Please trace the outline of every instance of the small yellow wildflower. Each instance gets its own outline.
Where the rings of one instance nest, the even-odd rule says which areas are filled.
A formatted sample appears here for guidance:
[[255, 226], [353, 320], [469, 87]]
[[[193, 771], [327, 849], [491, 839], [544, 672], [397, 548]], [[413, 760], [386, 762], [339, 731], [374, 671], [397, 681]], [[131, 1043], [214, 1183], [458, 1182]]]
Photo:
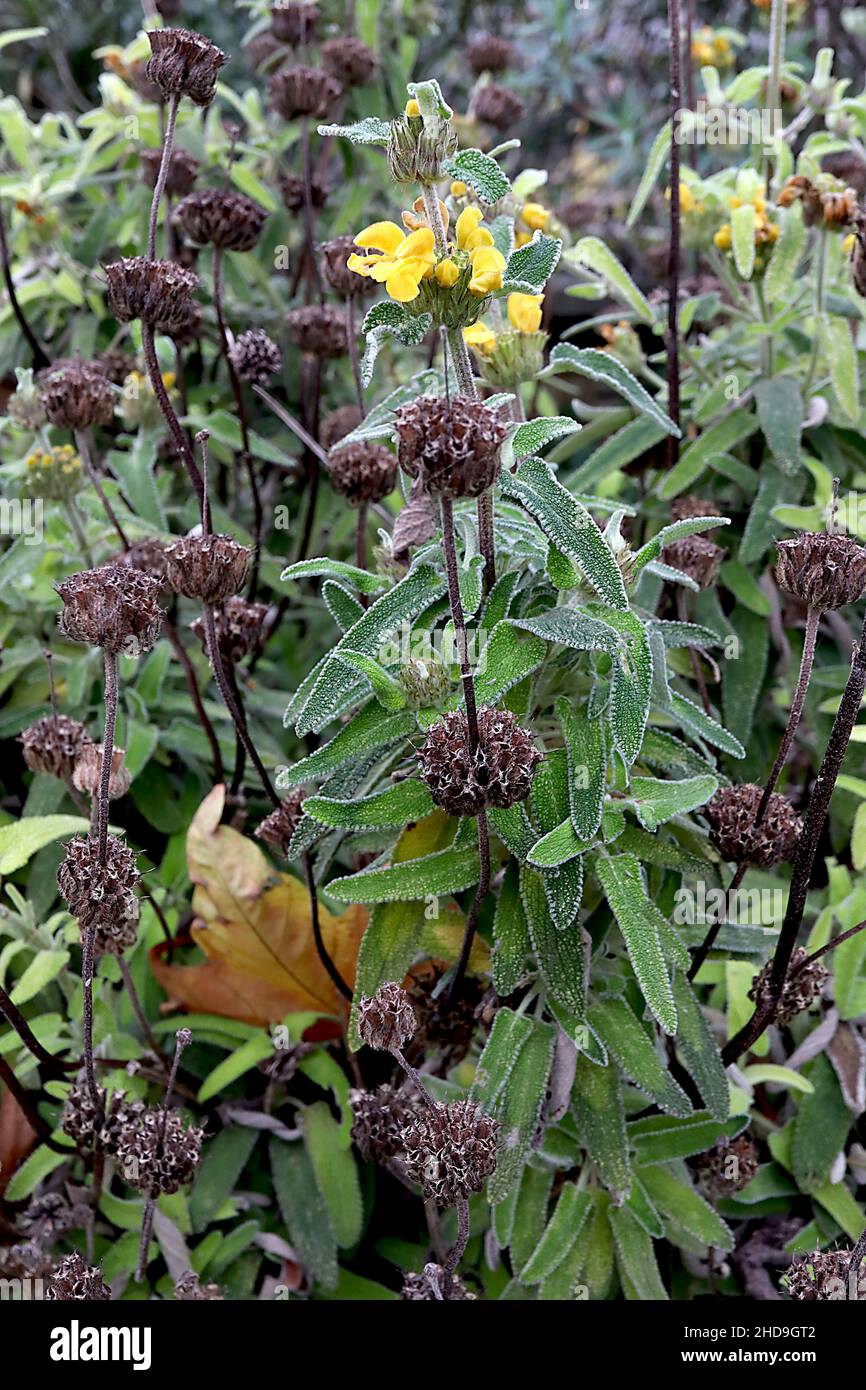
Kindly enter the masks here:
[[541, 306], [543, 301], [543, 295], [531, 295], [523, 293], [513, 293], [508, 296], [507, 305], [507, 316], [512, 326], [520, 332], [528, 334], [535, 333], [540, 329], [542, 318]]
[[723, 251], [731, 250], [732, 242], [732, 233], [730, 224], [725, 223], [714, 235], [713, 240], [716, 247]]
[[854, 233], [849, 233], [844, 239], [842, 243], [842, 249], [845, 254], [850, 254], [856, 242], [856, 237]]
[[515, 234], [515, 249], [519, 248], [524, 245], [528, 244], [532, 238], [530, 233], [522, 231], [517, 231]]
[[539, 203], [529, 202], [523, 206], [521, 216], [524, 223], [532, 230], [544, 230], [550, 218], [550, 212]]
[[451, 195], [456, 198], [461, 198], [466, 196], [468, 192], [468, 186], [463, 180], [454, 180], [451, 184], [450, 189]]
[[393, 222], [383, 221], [363, 229], [355, 238], [355, 244], [369, 253], [365, 256], [354, 254], [350, 256], [347, 265], [350, 270], [384, 284], [389, 295], [398, 302], [410, 302], [418, 296], [421, 280], [432, 275], [435, 262], [433, 231], [428, 227], [422, 227], [407, 236], [402, 229]]
[[458, 249], [470, 252], [481, 246], [493, 246], [493, 238], [488, 228], [480, 225], [483, 220], [483, 213], [479, 207], [470, 207], [463, 210], [457, 220], [455, 227], [455, 232]]
[[495, 349], [497, 341], [497, 335], [481, 322], [477, 323], [463, 330], [464, 341], [483, 355], [487, 355]]
[[438, 284], [444, 288], [451, 288], [459, 278], [460, 274], [459, 267], [452, 259], [448, 258], [441, 261], [436, 265], [434, 274]]
[[413, 98], [408, 101], [405, 108], [405, 115], [408, 117], [420, 117], [422, 113], [418, 101]]

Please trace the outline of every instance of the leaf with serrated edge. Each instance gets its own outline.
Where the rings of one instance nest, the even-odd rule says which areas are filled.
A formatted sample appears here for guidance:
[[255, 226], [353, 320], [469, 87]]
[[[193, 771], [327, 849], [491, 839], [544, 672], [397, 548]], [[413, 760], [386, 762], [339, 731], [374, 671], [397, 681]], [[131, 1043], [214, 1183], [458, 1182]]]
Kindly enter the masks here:
[[551, 353], [548, 365], [541, 373], [542, 377], [570, 372], [574, 372], [596, 382], [601, 382], [626, 399], [633, 408], [650, 419], [672, 436], [679, 437], [680, 430], [661, 407], [626, 367], [610, 354], [594, 348], [578, 348], [569, 343], [560, 343], [555, 346]]
[[445, 171], [454, 179], [461, 180], [469, 185], [480, 201], [488, 205], [493, 205], [505, 197], [510, 190], [510, 181], [495, 159], [475, 148], [462, 149], [452, 158], [445, 162]]
[[403, 826], [431, 814], [435, 809], [431, 794], [420, 780], [407, 778], [396, 785], [366, 797], [345, 801], [323, 796], [308, 797], [303, 804], [304, 813], [329, 826], [357, 830]]

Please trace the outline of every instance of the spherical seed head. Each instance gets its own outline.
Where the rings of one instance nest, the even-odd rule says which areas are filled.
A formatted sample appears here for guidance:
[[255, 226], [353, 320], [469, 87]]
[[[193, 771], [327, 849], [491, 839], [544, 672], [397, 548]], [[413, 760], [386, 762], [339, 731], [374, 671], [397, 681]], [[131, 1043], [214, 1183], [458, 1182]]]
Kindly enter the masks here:
[[160, 582], [152, 576], [123, 565], [111, 563], [95, 569], [76, 573], [54, 587], [64, 604], [59, 619], [59, 630], [70, 640], [100, 647], [112, 653], [137, 656], [149, 651], [158, 639], [163, 619], [158, 603], [161, 587]]
[[44, 1298], [50, 1301], [106, 1301], [111, 1299], [110, 1290], [104, 1281], [99, 1268], [88, 1266], [78, 1251], [61, 1258], [45, 1287]]
[[398, 456], [400, 465], [412, 478], [419, 476], [425, 490], [430, 494], [450, 499], [478, 496], [490, 487], [498, 475], [501, 446], [509, 428], [498, 414], [479, 402], [464, 396], [447, 398], [423, 396], [397, 410], [394, 420], [398, 436]]
[[78, 758], [88, 748], [94, 745], [84, 725], [64, 714], [45, 716], [23, 731], [19, 737], [26, 766], [32, 771], [46, 773], [65, 781], [72, 775]]
[[39, 377], [42, 402], [49, 421], [56, 426], [76, 431], [110, 423], [114, 415], [115, 393], [100, 362], [73, 360], [56, 363], [44, 370]]
[[[218, 647], [224, 664], [236, 665], [252, 652], [259, 648], [268, 611], [267, 605], [248, 601], [239, 595], [233, 595], [214, 611], [214, 625]], [[207, 640], [204, 622], [200, 617], [189, 626], [201, 642], [203, 651], [207, 654]]]
[[472, 40], [467, 51], [468, 62], [473, 73], [478, 77], [486, 71], [492, 74], [499, 74], [517, 65], [517, 55], [513, 44], [507, 40], [490, 33], [482, 33]]
[[190, 1268], [182, 1274], [175, 1285], [174, 1296], [179, 1301], [224, 1301], [224, 1295], [216, 1283], [201, 1284], [198, 1275]]
[[342, 310], [332, 305], [311, 305], [292, 310], [285, 316], [291, 339], [302, 352], [323, 359], [332, 359], [343, 355], [349, 350], [345, 318]]
[[134, 355], [120, 348], [107, 348], [97, 359], [106, 377], [115, 385], [123, 385], [129, 375], [137, 369], [137, 360]]
[[473, 99], [473, 111], [476, 118], [497, 130], [505, 131], [520, 121], [525, 111], [524, 103], [508, 88], [498, 83], [491, 82], [478, 88]]
[[277, 71], [270, 80], [269, 89], [272, 108], [284, 119], [290, 121], [305, 116], [324, 118], [342, 93], [342, 87], [331, 75], [323, 70], [303, 65], [298, 65]]
[[243, 588], [251, 559], [251, 551], [229, 536], [220, 534], [190, 536], [180, 539], [166, 549], [167, 573], [170, 584], [179, 593], [189, 598], [196, 598], [210, 606], [220, 604]]
[[329, 286], [338, 294], [345, 298], [374, 291], [376, 287], [375, 282], [365, 278], [348, 269], [348, 258], [357, 251], [352, 234], [345, 234], [324, 242], [320, 244], [320, 264], [323, 277]]
[[536, 746], [530, 733], [519, 726], [513, 712], [484, 708], [478, 712], [479, 745], [472, 751], [466, 713], [460, 710], [450, 712], [430, 727], [417, 755], [420, 775], [436, 803], [453, 816], [475, 815], [485, 807], [507, 808], [525, 799], [531, 788], [537, 766], [543, 756]]
[[[199, 169], [199, 161], [185, 150], [174, 148], [170, 157], [164, 191], [169, 197], [183, 198], [192, 191]], [[143, 150], [141, 154], [142, 178], [150, 188], [155, 188], [162, 160], [162, 148]]]
[[282, 355], [280, 349], [263, 329], [249, 329], [239, 335], [230, 349], [229, 356], [240, 379], [247, 382], [261, 384], [271, 376], [281, 371], [283, 363]]
[[175, 335], [187, 328], [195, 309], [193, 294], [199, 283], [196, 273], [172, 261], [154, 260], [139, 256], [119, 260], [105, 267], [109, 308], [119, 322], [126, 322], [139, 318], [157, 332]]
[[262, 839], [283, 855], [288, 856], [293, 836], [303, 816], [302, 804], [306, 794], [300, 789], [294, 789], [259, 825], [255, 832], [256, 837]]
[[201, 34], [182, 28], [172, 29], [155, 29], [148, 32], [151, 49], [151, 56], [145, 68], [145, 76], [158, 87], [166, 101], [175, 96], [186, 96], [196, 104], [205, 108], [213, 101], [220, 69], [228, 61], [227, 55]]
[[187, 194], [175, 209], [175, 220], [189, 239], [199, 245], [211, 244], [221, 249], [243, 252], [253, 249], [259, 240], [268, 212], [256, 202], [242, 194], [217, 188], [206, 188]]
[[361, 423], [362, 416], [359, 407], [353, 403], [338, 407], [323, 418], [320, 429], [320, 441], [324, 449], [330, 450]]
[[[305, 198], [304, 181], [301, 175], [289, 173], [279, 175], [278, 184], [286, 209], [292, 212], [299, 212], [304, 206]], [[319, 210], [324, 207], [327, 199], [327, 190], [321, 182], [313, 178], [311, 182], [311, 202], [314, 209]]]
[[140, 909], [135, 890], [140, 880], [135, 854], [118, 836], [108, 835], [105, 865], [100, 862], [98, 842], [78, 835], [69, 841], [64, 859], [58, 871], [58, 886], [71, 915], [77, 918], [82, 934], [91, 929], [95, 930], [94, 948], [98, 954], [122, 955], [135, 942]]
[[354, 506], [379, 502], [393, 491], [397, 476], [397, 460], [387, 447], [370, 441], [358, 441], [332, 450], [328, 455], [327, 470], [332, 486]]
[[424, 1102], [414, 1090], [396, 1089], [386, 1083], [371, 1092], [355, 1089], [350, 1090], [350, 1103], [353, 1115], [352, 1138], [364, 1160], [384, 1164], [401, 1153], [401, 1133]]
[[417, 966], [409, 993], [418, 1021], [418, 1028], [413, 1041], [410, 1055], [414, 1057], [423, 1054], [429, 1063], [432, 1058], [437, 1058], [436, 1073], [441, 1074], [455, 1066], [466, 1056], [479, 1030], [479, 1016], [486, 991], [482, 982], [469, 976], [462, 983], [459, 995], [452, 1001], [448, 1000], [447, 991], [437, 991], [444, 973], [444, 968], [428, 963], [423, 968]]
[[186, 1127], [178, 1111], [152, 1107], [143, 1107], [121, 1134], [117, 1149], [118, 1165], [125, 1180], [135, 1187], [152, 1195], [176, 1192], [192, 1180], [200, 1162], [203, 1130], [193, 1126]]
[[[848, 1299], [848, 1269], [852, 1252], [849, 1248], [823, 1252], [817, 1250], [794, 1261], [785, 1272], [781, 1284], [793, 1301], [842, 1301]], [[862, 1264], [858, 1272], [856, 1299], [866, 1299], [866, 1268]]]
[[674, 520], [680, 520], [719, 515], [714, 504], [693, 494], [684, 494], [674, 500], [671, 505], [671, 514]]
[[716, 1197], [727, 1197], [745, 1188], [758, 1171], [758, 1146], [745, 1134], [731, 1140], [720, 1140], [713, 1148], [698, 1156], [697, 1167], [712, 1195]]
[[82, 1226], [88, 1215], [88, 1207], [82, 1203], [70, 1201], [62, 1192], [47, 1192], [31, 1199], [26, 1209], [18, 1218], [18, 1227], [29, 1236], [36, 1245], [51, 1246], [61, 1237], [74, 1228]]
[[681, 571], [695, 581], [702, 591], [713, 585], [718, 576], [721, 565], [725, 557], [725, 550], [702, 535], [693, 535], [675, 541], [663, 549], [661, 556], [663, 563]]
[[486, 1115], [481, 1106], [469, 1100], [423, 1107], [402, 1132], [403, 1159], [409, 1177], [420, 1184], [425, 1197], [445, 1206], [453, 1204], [482, 1189], [486, 1178], [495, 1172], [498, 1122]]
[[726, 861], [754, 864], [767, 868], [791, 858], [802, 830], [802, 821], [786, 798], [776, 793], [772, 794], [760, 825], [755, 826], [755, 819], [762, 796], [762, 789], [753, 783], [721, 788], [706, 805], [703, 812], [709, 823], [712, 840]]
[[155, 537], [147, 537], [132, 543], [128, 549], [120, 552], [113, 558], [112, 563], [139, 571], [158, 581], [160, 585], [160, 594], [167, 589], [167, 565], [164, 542]]
[[[774, 1017], [777, 1023], [785, 1025], [800, 1013], [808, 1009], [820, 995], [829, 978], [829, 972], [821, 961], [807, 962], [808, 956], [805, 948], [799, 945], [793, 951]], [[772, 972], [772, 961], [768, 961], [754, 979], [748, 995], [757, 1005], [768, 1004], [771, 998], [770, 984]]]
[[861, 598], [866, 588], [866, 549], [853, 538], [834, 533], [805, 533], [792, 539], [777, 542], [778, 560], [774, 573], [778, 586], [819, 611], [838, 609]]
[[404, 989], [394, 981], [384, 983], [373, 997], [362, 997], [358, 1006], [358, 1027], [362, 1041], [378, 1050], [401, 1050], [414, 1035], [417, 1025], [414, 1009]]
[[355, 36], [338, 36], [323, 43], [320, 53], [320, 59], [325, 70], [344, 88], [351, 88], [365, 85], [371, 81], [375, 73], [377, 65], [376, 55], [368, 46]]
[[82, 1076], [72, 1087], [65, 1102], [61, 1125], [65, 1134], [74, 1140], [79, 1148], [88, 1151], [96, 1150], [113, 1157], [116, 1153], [121, 1134], [132, 1121], [132, 1117], [143, 1107], [141, 1102], [127, 1100], [124, 1091], [114, 1091], [110, 1098], [104, 1088], [96, 1087], [96, 1098], [86, 1078]]
[[320, 19], [320, 12], [317, 5], [310, 0], [283, 0], [271, 7], [271, 31], [281, 43], [294, 46], [310, 43], [315, 36]]
[[[73, 785], [82, 793], [93, 797], [99, 795], [102, 757], [102, 745], [90, 744], [79, 753], [72, 776]], [[113, 747], [109, 780], [109, 799], [118, 799], [126, 795], [131, 784], [131, 774], [124, 764], [125, 752], [123, 748]]]

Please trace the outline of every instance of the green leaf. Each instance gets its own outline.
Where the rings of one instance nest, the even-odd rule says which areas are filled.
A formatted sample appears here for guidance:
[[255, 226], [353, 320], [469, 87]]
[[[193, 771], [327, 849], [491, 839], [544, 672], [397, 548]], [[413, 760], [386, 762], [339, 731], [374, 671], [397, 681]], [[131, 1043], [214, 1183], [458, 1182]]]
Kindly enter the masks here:
[[671, 691], [671, 710], [680, 726], [696, 737], [704, 740], [737, 758], [745, 757], [745, 750], [740, 742], [716, 721], [686, 697]]
[[650, 708], [653, 680], [653, 660], [647, 630], [633, 613], [598, 609], [605, 621], [618, 630], [626, 639], [613, 659], [610, 705], [610, 722], [614, 741], [628, 766], [639, 756]]
[[[504, 1201], [518, 1180], [535, 1134], [546, 1096], [556, 1034], [555, 1029], [536, 1020], [521, 1020], [529, 1024], [530, 1032], [519, 1049], [496, 1100], [494, 1113], [499, 1122], [497, 1166], [488, 1183], [488, 1200], [493, 1204]], [[485, 1072], [485, 1061], [494, 1036], [493, 1031], [479, 1063], [479, 1071]], [[504, 1011], [500, 1010], [496, 1020]]]
[[639, 862], [631, 853], [598, 857], [594, 860], [594, 867], [604, 890], [609, 905], [621, 930], [636, 977], [647, 1005], [666, 1033], [673, 1035], [677, 1030], [677, 1011], [662, 948], [658, 919], [660, 915], [643, 887]]
[[776, 214], [780, 222], [781, 229], [764, 276], [763, 289], [768, 303], [787, 298], [792, 289], [801, 258], [805, 249], [807, 234], [800, 205], [795, 204], [786, 209], [779, 209]]
[[404, 708], [407, 703], [407, 698], [399, 682], [372, 657], [349, 649], [343, 649], [337, 658], [352, 669], [366, 677], [369, 682], [377, 702], [385, 709], [393, 712]]
[[812, 1094], [816, 1088], [807, 1078], [787, 1067], [770, 1063], [757, 1063], [739, 1068], [742, 1076], [752, 1087], [765, 1084], [775, 1084], [784, 1086], [788, 1089], [805, 1094]]
[[520, 889], [532, 944], [541, 976], [550, 997], [568, 1011], [579, 1018], [583, 1018], [585, 1007], [583, 941], [579, 931], [558, 931], [551, 916], [541, 876], [524, 865], [520, 871]]
[[44, 1179], [64, 1162], [68, 1162], [75, 1154], [74, 1146], [70, 1144], [68, 1156], [42, 1145], [33, 1151], [13, 1173], [4, 1192], [4, 1200], [11, 1202], [19, 1202], [29, 1197]]
[[728, 617], [738, 640], [737, 659], [729, 659], [724, 664], [722, 683], [722, 704], [725, 726], [730, 735], [746, 747], [751, 739], [754, 716], [767, 669], [769, 650], [769, 627], [765, 618], [738, 606]]
[[599, 237], [589, 236], [580, 239], [575, 246], [566, 252], [564, 259], [570, 263], [588, 268], [604, 277], [613, 295], [630, 308], [647, 324], [653, 324], [655, 317], [652, 307], [618, 258]]
[[800, 465], [801, 437], [804, 409], [800, 385], [794, 377], [789, 375], [779, 375], [759, 381], [755, 387], [755, 396], [759, 420], [768, 446], [779, 466], [788, 473], [794, 472]]
[[692, 647], [705, 648], [722, 644], [723, 639], [718, 632], [704, 626], [692, 623], [664, 620], [655, 620], [652, 625], [652, 630], [661, 636], [665, 647], [670, 648]]
[[705, 517], [683, 518], [664, 527], [648, 542], [637, 551], [631, 563], [632, 573], [636, 575], [649, 563], [657, 558], [665, 547], [676, 541], [691, 535], [730, 524], [730, 519], [721, 516], [709, 515]]
[[190, 1219], [194, 1230], [199, 1231], [206, 1229], [233, 1190], [250, 1158], [259, 1136], [258, 1132], [248, 1127], [228, 1125], [205, 1145], [202, 1161], [197, 1172], [189, 1202]]
[[346, 763], [363, 756], [368, 756], [378, 748], [407, 737], [417, 729], [416, 717], [406, 710], [386, 716], [378, 705], [369, 705], [360, 711], [335, 737], [293, 766], [279, 772], [277, 782], [282, 791], [334, 772]]
[[519, 462], [532, 455], [536, 455], [548, 445], [556, 440], [572, 434], [581, 429], [580, 423], [570, 417], [556, 416], [554, 417], [540, 417], [519, 425], [508, 442], [510, 452], [514, 459]]
[[597, 1166], [603, 1183], [611, 1190], [627, 1195], [631, 1187], [632, 1176], [625, 1122], [622, 1092], [616, 1067], [610, 1064], [605, 1067], [594, 1065], [582, 1053], [578, 1058], [573, 1097], [573, 1108], [580, 1136], [592, 1159]]
[[587, 582], [600, 597], [614, 608], [627, 609], [627, 599], [621, 573], [609, 546], [587, 511], [556, 479], [549, 465], [538, 459], [530, 459], [521, 464], [516, 474], [504, 473], [501, 483], [503, 494], [518, 503], [534, 518], [550, 541], [561, 551], [576, 561]]
[[617, 1263], [625, 1297], [629, 1301], [668, 1301], [668, 1295], [660, 1276], [653, 1246], [652, 1240], [627, 1207], [609, 1209], [609, 1219], [616, 1250]]
[[429, 79], [419, 82], [407, 82], [407, 91], [410, 97], [414, 97], [418, 102], [425, 124], [432, 122], [437, 123], [441, 120], [450, 120], [453, 115], [453, 110], [445, 101], [439, 84], [436, 79]]
[[676, 971], [673, 984], [673, 992], [679, 1019], [677, 1046], [710, 1114], [721, 1123], [728, 1118], [730, 1107], [728, 1081], [717, 1045], [711, 1033], [691, 984], [683, 971]]
[[274, 1137], [270, 1145], [270, 1165], [274, 1189], [290, 1240], [301, 1261], [310, 1271], [316, 1280], [327, 1288], [335, 1288], [338, 1280], [337, 1241], [328, 1209], [321, 1195], [314, 1170], [304, 1144], [300, 1143], [288, 1144]]
[[683, 1119], [663, 1115], [646, 1117], [628, 1124], [629, 1139], [634, 1149], [636, 1165], [642, 1169], [649, 1165], [667, 1162], [705, 1152], [714, 1146], [720, 1138], [734, 1138], [746, 1128], [749, 1122], [749, 1116], [736, 1116], [722, 1123], [703, 1110]]
[[[492, 1113], [516, 1066], [522, 1051], [534, 1034], [533, 1020], [504, 1006], [496, 1012], [491, 1030], [476, 1069], [471, 1090], [471, 1098], [480, 1104], [487, 1113]], [[502, 1201], [503, 1197], [494, 1200]]]
[[523, 1171], [516, 1202], [510, 1242], [510, 1253], [512, 1268], [518, 1273], [536, 1246], [544, 1230], [554, 1173], [527, 1164]]
[[435, 807], [427, 787], [417, 779], [407, 778], [395, 785], [366, 797], [345, 801], [323, 796], [311, 796], [303, 802], [304, 813], [329, 826], [354, 830], [389, 828], [420, 820], [434, 811]]
[[41, 849], [63, 837], [88, 831], [89, 823], [86, 818], [62, 814], [25, 817], [13, 823], [0, 827], [0, 874], [9, 875], [21, 868]]
[[618, 653], [623, 645], [616, 630], [610, 624], [591, 617], [581, 610], [560, 606], [534, 617], [509, 620], [512, 626], [534, 634], [545, 641], [584, 651], [599, 650], [614, 654]]
[[734, 1247], [733, 1237], [729, 1228], [709, 1204], [685, 1179], [681, 1180], [670, 1171], [662, 1166], [652, 1166], [641, 1171], [641, 1181], [658, 1210], [707, 1246], [729, 1253]]
[[423, 564], [415, 567], [389, 591], [376, 599], [359, 620], [339, 641], [326, 660], [296, 719], [295, 727], [299, 736], [309, 732], [318, 732], [333, 719], [352, 681], [350, 670], [340, 659], [343, 653], [349, 652], [375, 658], [379, 655], [387, 638], [404, 623], [408, 623], [445, 592], [445, 581], [432, 566]]
[[556, 375], [569, 372], [573, 372], [605, 385], [626, 399], [635, 410], [649, 418], [667, 434], [678, 437], [680, 433], [676, 425], [626, 367], [610, 354], [594, 348], [578, 348], [569, 343], [560, 343], [553, 348], [548, 366], [542, 371], [541, 376]]
[[413, 901], [458, 892], [477, 883], [479, 878], [479, 861], [477, 848], [449, 848], [421, 858], [382, 868], [371, 868], [352, 875], [332, 880], [328, 885], [328, 893], [339, 902], [368, 904], [390, 902], [398, 900]]
[[517, 864], [512, 860], [507, 865], [496, 906], [493, 925], [492, 971], [494, 988], [500, 997], [505, 998], [513, 992], [526, 969], [526, 958], [531, 949], [528, 926], [519, 888], [519, 873]]
[[460, 149], [455, 156], [445, 162], [444, 169], [454, 179], [461, 180], [469, 186], [481, 202], [490, 205], [497, 203], [509, 193], [511, 186], [510, 181], [495, 159], [475, 148]]
[[684, 779], [679, 782], [645, 777], [632, 777], [629, 787], [628, 800], [634, 807], [640, 824], [648, 831], [654, 831], [662, 824], [675, 816], [685, 814], [705, 804], [714, 794], [718, 788], [718, 779], [708, 774]]
[[801, 1097], [794, 1122], [791, 1155], [793, 1173], [801, 1190], [813, 1194], [825, 1183], [829, 1182], [831, 1170], [839, 1153], [844, 1149], [852, 1117], [844, 1098], [834, 1069], [826, 1055], [820, 1054], [807, 1065], [806, 1074], [813, 1087], [812, 1092]]
[[349, 139], [353, 144], [385, 147], [389, 144], [390, 129], [389, 122], [376, 117], [370, 116], [349, 125], [319, 125], [317, 129], [320, 135]]
[[503, 294], [514, 292], [540, 294], [556, 268], [562, 249], [562, 242], [535, 230], [531, 241], [513, 251], [508, 260], [503, 279]]
[[579, 838], [571, 819], [567, 819], [536, 841], [533, 845], [527, 857], [528, 863], [539, 868], [556, 868], [567, 863], [585, 851], [588, 846], [587, 841]]
[[757, 430], [759, 426], [757, 415], [747, 409], [738, 409], [705, 431], [685, 449], [676, 465], [664, 475], [656, 490], [661, 500], [671, 500], [690, 487], [703, 473], [713, 457], [727, 453]]
[[315, 1176], [317, 1184], [327, 1206], [337, 1245], [342, 1248], [354, 1246], [360, 1238], [363, 1218], [360, 1187], [356, 1165], [351, 1149], [351, 1134], [343, 1129], [334, 1117], [326, 1101], [320, 1101], [303, 1108], [302, 1125], [305, 1145]]
[[377, 356], [387, 337], [395, 337], [403, 346], [418, 346], [433, 326], [432, 314], [426, 313], [414, 315], [401, 304], [389, 300], [378, 303], [367, 312], [362, 327], [367, 346], [360, 366], [362, 385], [370, 386]]
[[589, 841], [594, 838], [600, 827], [605, 790], [606, 766], [603, 723], [577, 708], [565, 697], [560, 697], [556, 705], [556, 712], [561, 724], [567, 756], [571, 818], [577, 837]]
[[591, 1211], [592, 1201], [588, 1191], [579, 1189], [575, 1183], [565, 1183], [562, 1188], [552, 1215], [540, 1240], [518, 1276], [521, 1282], [528, 1285], [539, 1284], [549, 1277], [565, 1260], [581, 1233]]
[[209, 1073], [198, 1092], [198, 1101], [203, 1103], [218, 1094], [260, 1062], [273, 1055], [273, 1042], [266, 1033], [261, 1033], [233, 1051]]
[[859, 384], [856, 349], [848, 321], [844, 318], [822, 313], [818, 319], [818, 338], [829, 369], [835, 396], [843, 412], [854, 422], [859, 419]]
[[481, 666], [475, 678], [476, 698], [479, 706], [495, 706], [509, 690], [536, 671], [543, 663], [547, 650], [545, 642], [538, 637], [521, 638], [515, 630], [515, 623], [505, 618], [493, 627], [484, 650]]
[[755, 261], [755, 218], [754, 209], [751, 203], [744, 203], [732, 211], [731, 218], [732, 246], [735, 265], [741, 278], [745, 280], [751, 279]]
[[668, 1114], [683, 1117], [692, 1114], [692, 1106], [686, 1094], [671, 1076], [654, 1043], [625, 1000], [609, 998], [596, 1001], [589, 1009], [588, 1021], [626, 1075]]
[[627, 229], [633, 227], [641, 213], [663, 168], [667, 162], [672, 143], [672, 123], [668, 120], [656, 136], [645, 168], [631, 205], [626, 222]]
[[69, 952], [64, 950], [50, 950], [46, 949], [37, 951], [10, 993], [12, 1003], [19, 1007], [25, 1004], [56, 978], [70, 960]]
[[327, 576], [336, 580], [344, 580], [362, 593], [371, 593], [388, 586], [388, 580], [384, 577], [328, 557], [321, 557], [298, 562], [285, 568], [280, 575], [281, 580], [299, 580], [310, 577]]

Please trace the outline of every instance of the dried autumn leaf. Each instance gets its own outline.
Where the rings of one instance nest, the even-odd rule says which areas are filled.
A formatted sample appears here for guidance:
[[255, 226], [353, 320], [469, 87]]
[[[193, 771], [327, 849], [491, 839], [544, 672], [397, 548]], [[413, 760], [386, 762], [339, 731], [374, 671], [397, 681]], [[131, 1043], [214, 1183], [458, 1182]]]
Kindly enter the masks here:
[[[154, 948], [150, 956], [153, 973], [171, 997], [195, 1011], [217, 1013], [259, 1025], [278, 1021], [291, 1011], [312, 1010], [327, 1014], [341, 1013], [341, 999], [317, 956], [313, 939], [309, 900], [305, 886], [292, 876], [274, 870], [257, 844], [229, 826], [220, 824], [226, 789], [215, 787], [196, 812], [187, 834], [187, 859], [191, 879], [196, 886], [192, 903], [197, 919], [192, 927], [192, 938], [208, 958], [207, 963], [184, 965], [163, 960], [164, 948]], [[320, 922], [325, 946], [348, 985], [353, 984], [357, 954], [369, 914], [357, 904], [337, 918], [320, 905]]]
[[4, 1090], [0, 1096], [0, 1192], [4, 1188], [21, 1161], [32, 1149], [37, 1137], [27, 1118], [10, 1091]]

